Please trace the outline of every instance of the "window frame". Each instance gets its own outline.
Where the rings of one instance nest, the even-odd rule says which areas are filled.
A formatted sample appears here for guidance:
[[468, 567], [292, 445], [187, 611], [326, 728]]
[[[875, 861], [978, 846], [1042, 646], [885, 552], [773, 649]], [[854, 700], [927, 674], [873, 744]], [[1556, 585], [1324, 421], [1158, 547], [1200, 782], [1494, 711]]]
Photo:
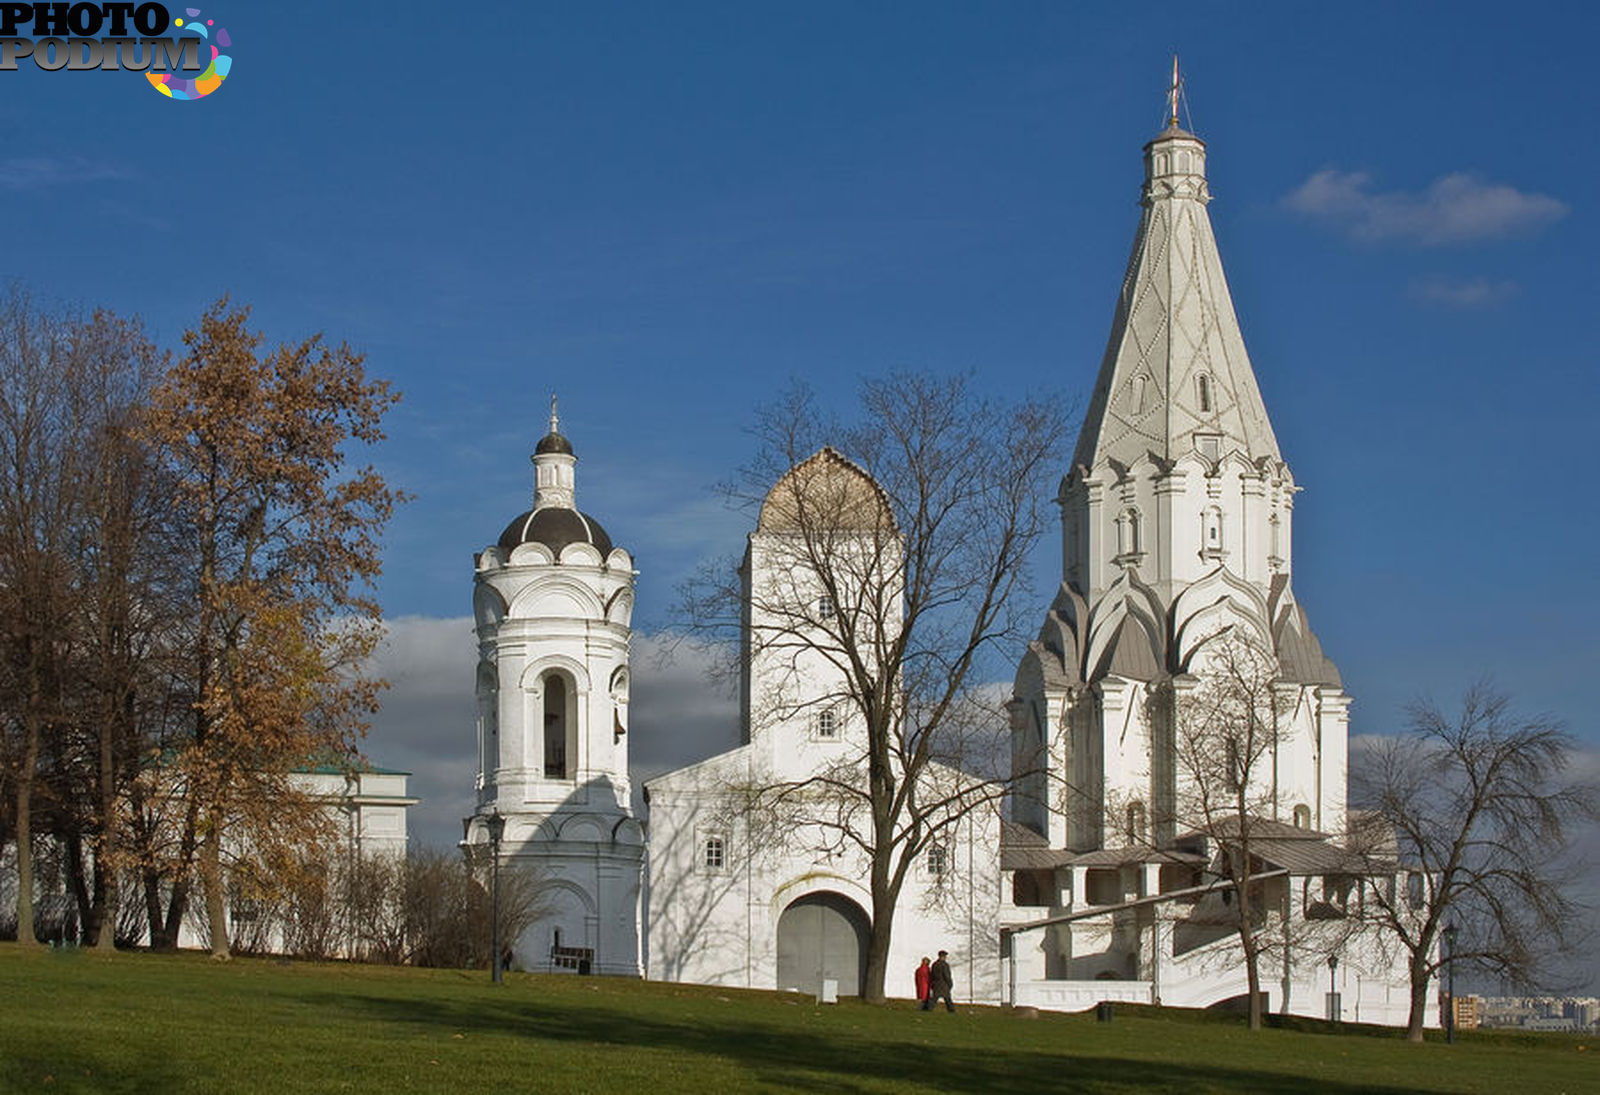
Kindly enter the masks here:
[[699, 868], [704, 874], [723, 874], [728, 868], [728, 846], [726, 837], [719, 833], [709, 833], [702, 836], [699, 846]]

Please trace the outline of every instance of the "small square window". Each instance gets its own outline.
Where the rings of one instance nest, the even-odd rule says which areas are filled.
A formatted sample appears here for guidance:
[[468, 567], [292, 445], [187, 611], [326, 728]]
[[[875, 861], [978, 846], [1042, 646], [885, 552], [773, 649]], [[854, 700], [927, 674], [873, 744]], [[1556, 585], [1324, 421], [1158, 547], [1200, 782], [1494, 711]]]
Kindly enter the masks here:
[[724, 839], [719, 836], [710, 836], [705, 839], [703, 847], [702, 864], [707, 871], [722, 871], [726, 865], [726, 848]]
[[820, 739], [835, 739], [838, 735], [838, 715], [833, 709], [825, 709], [817, 713], [815, 720], [815, 734]]
[[818, 600], [816, 606], [817, 619], [821, 621], [831, 620], [836, 615], [836, 607], [831, 597], [824, 593]]
[[948, 852], [943, 844], [932, 844], [927, 850], [926, 865], [928, 874], [934, 877], [942, 877], [948, 869]]

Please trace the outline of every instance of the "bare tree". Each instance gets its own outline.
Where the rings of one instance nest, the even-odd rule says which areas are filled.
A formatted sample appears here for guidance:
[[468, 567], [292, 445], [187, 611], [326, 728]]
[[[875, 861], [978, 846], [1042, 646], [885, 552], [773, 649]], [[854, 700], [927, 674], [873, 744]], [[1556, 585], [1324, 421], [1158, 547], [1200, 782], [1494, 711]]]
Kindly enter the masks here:
[[[454, 968], [485, 967], [497, 958], [490, 950], [492, 937], [490, 877], [487, 849], [470, 848], [467, 860], [454, 851], [423, 846], [413, 847], [405, 860], [395, 862], [402, 876], [407, 962], [421, 966]], [[551, 905], [543, 872], [510, 859], [501, 863], [499, 882], [500, 938], [508, 942], [518, 939], [529, 926], [549, 913]]]
[[[983, 690], [991, 659], [1008, 658], [1028, 635], [1027, 558], [1047, 527], [1047, 487], [1069, 429], [1059, 401], [1026, 399], [1005, 407], [977, 397], [964, 380], [902, 374], [862, 384], [859, 421], [847, 427], [825, 420], [810, 392], [798, 386], [756, 418], [758, 456], [727, 489], [730, 498], [758, 510], [763, 557], [751, 560], [743, 582], [712, 574], [685, 587], [684, 603], [693, 633], [734, 646], [743, 640], [747, 727], [812, 714], [852, 728], [835, 760], [801, 779], [758, 772], [747, 813], [767, 815], [767, 830], [818, 832], [830, 851], [859, 853], [867, 864], [872, 907], [863, 998], [883, 1001], [893, 921], [903, 886], [919, 857], [973, 811], [995, 807], [1009, 786], [1007, 729], [996, 696]], [[748, 680], [752, 658], [773, 671], [762, 683]]]
[[1237, 937], [1248, 983], [1247, 1015], [1250, 1029], [1259, 1029], [1262, 1021], [1260, 968], [1262, 953], [1271, 945], [1264, 931], [1270, 914], [1283, 902], [1269, 900], [1266, 873], [1256, 847], [1259, 833], [1276, 812], [1276, 791], [1272, 777], [1274, 753], [1285, 737], [1285, 718], [1277, 693], [1278, 666], [1272, 655], [1230, 629], [1208, 640], [1199, 650], [1191, 672], [1155, 694], [1154, 703], [1171, 707], [1155, 717], [1172, 719], [1175, 777], [1172, 828], [1200, 833], [1215, 851], [1209, 870], [1225, 883], [1207, 902], [1206, 916], [1230, 926]]
[[[1367, 918], [1407, 953], [1411, 993], [1407, 1038], [1422, 1040], [1433, 979], [1448, 958], [1515, 983], [1530, 985], [1549, 975], [1551, 960], [1571, 953], [1575, 943], [1578, 907], [1565, 891], [1568, 826], [1596, 815], [1596, 789], [1568, 776], [1575, 743], [1560, 722], [1546, 715], [1524, 716], [1515, 713], [1507, 695], [1484, 682], [1467, 690], [1458, 715], [1448, 715], [1431, 701], [1417, 701], [1408, 708], [1408, 733], [1376, 743], [1353, 773], [1353, 798], [1376, 811], [1385, 832], [1366, 849], [1374, 873], [1404, 871], [1405, 885], [1375, 886], [1366, 901]], [[1441, 936], [1450, 927], [1457, 931], [1449, 955], [1441, 953]]]
[[[157, 355], [137, 324], [100, 311], [86, 317], [40, 311], [22, 289], [14, 289], [0, 308], [0, 724], [0, 783], [6, 783], [17, 845], [19, 939], [33, 941], [33, 838], [49, 831], [69, 856], [64, 869], [89, 939], [98, 937], [113, 874], [117, 787], [138, 752], [129, 722], [132, 671], [124, 653], [131, 636], [129, 579], [135, 554], [129, 499], [136, 498], [146, 461], [131, 440], [129, 427]], [[92, 879], [85, 865], [93, 851]]]

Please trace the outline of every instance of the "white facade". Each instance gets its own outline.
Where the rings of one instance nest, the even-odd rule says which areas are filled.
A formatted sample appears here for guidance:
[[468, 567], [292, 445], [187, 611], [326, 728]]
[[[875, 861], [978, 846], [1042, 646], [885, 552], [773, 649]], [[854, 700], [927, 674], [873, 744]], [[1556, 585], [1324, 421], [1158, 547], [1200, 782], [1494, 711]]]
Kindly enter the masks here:
[[1248, 781], [1262, 864], [1268, 918], [1287, 942], [1261, 973], [1271, 1009], [1325, 1015], [1329, 949], [1342, 945], [1346, 1001], [1354, 982], [1367, 1021], [1404, 1021], [1405, 971], [1366, 945], [1337, 943], [1335, 904], [1321, 898], [1330, 885], [1344, 901], [1356, 858], [1346, 850], [1347, 695], [1293, 594], [1292, 516], [1297, 485], [1279, 452], [1232, 306], [1206, 209], [1205, 145], [1174, 124], [1144, 147], [1143, 212], [1105, 355], [1070, 470], [1062, 481], [1063, 580], [1040, 633], [1019, 664], [1011, 709], [1015, 761], [1024, 778], [1007, 830], [1004, 923], [1017, 930], [1007, 977], [1011, 1000], [1049, 1007], [1080, 1007], [1099, 999], [1134, 999], [1204, 1007], [1245, 992], [1236, 941], [1215, 930], [1218, 833], [1188, 805], [1203, 796], [1177, 751], [1197, 693], [1231, 644], [1244, 644], [1267, 659], [1277, 736]]
[[576, 968], [580, 959], [595, 972], [639, 977], [642, 830], [631, 814], [628, 757], [629, 648], [634, 572], [629, 552], [614, 546], [598, 522], [575, 509], [575, 456], [552, 411], [549, 433], [536, 448], [533, 506], [475, 558], [474, 607], [479, 653], [477, 680], [479, 769], [477, 811], [465, 824], [465, 845], [474, 862], [486, 864], [489, 845], [485, 819], [497, 812], [506, 820], [500, 851], [502, 872], [525, 872], [533, 877], [543, 915], [512, 943], [515, 964], [528, 969]]
[[[333, 766], [291, 772], [290, 781], [295, 790], [322, 804], [339, 838], [329, 852], [343, 860], [351, 854], [362, 857], [389, 856], [404, 858], [408, 844], [408, 809], [419, 800], [408, 794], [408, 772], [368, 767], [350, 772]], [[78, 908], [68, 890], [58, 856], [50, 853], [53, 840], [40, 840], [35, 857], [34, 902], [37, 931], [47, 938], [71, 941], [77, 938]], [[0, 846], [0, 910], [15, 911], [17, 883], [15, 842], [7, 842]], [[188, 913], [178, 932], [180, 947], [205, 946], [203, 903], [197, 900], [189, 904]], [[231, 932], [252, 931], [256, 925], [244, 922], [248, 911], [229, 907]], [[282, 950], [281, 931], [275, 927], [261, 935], [264, 950]], [[144, 942], [148, 934], [148, 925], [141, 922], [137, 941]], [[137, 879], [130, 874], [123, 884], [137, 885]]]
[[[649, 977], [656, 979], [818, 993], [822, 980], [836, 980], [840, 994], [856, 995], [861, 987], [872, 907], [867, 857], [840, 830], [866, 831], [855, 795], [822, 790], [818, 776], [861, 787], [867, 730], [850, 697], [832, 621], [848, 612], [860, 620], [855, 647], [865, 656], [900, 623], [900, 596], [888, 574], [896, 572], [900, 541], [877, 486], [863, 471], [828, 448], [789, 471], [767, 497], [743, 562], [742, 746], [648, 782], [650, 861]], [[921, 856], [901, 892], [892, 929], [886, 991], [892, 996], [912, 996], [912, 973], [921, 957], [948, 950], [959, 999], [994, 1001], [999, 997], [997, 815], [975, 810]], [[840, 528], [797, 519], [796, 510], [808, 506], [840, 517]], [[745, 808], [753, 792], [782, 787], [791, 800]], [[960, 779], [959, 773], [939, 769], [929, 779]], [[827, 566], [811, 565], [818, 553], [827, 554]], [[826, 589], [819, 569], [831, 575]]]

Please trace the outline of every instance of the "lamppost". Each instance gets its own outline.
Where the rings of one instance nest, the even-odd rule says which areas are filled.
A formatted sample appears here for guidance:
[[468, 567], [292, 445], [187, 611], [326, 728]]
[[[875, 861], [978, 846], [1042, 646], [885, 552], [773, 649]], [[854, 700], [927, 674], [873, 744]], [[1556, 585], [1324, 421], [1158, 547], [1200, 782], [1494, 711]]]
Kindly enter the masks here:
[[1339, 960], [1337, 954], [1330, 954], [1327, 960], [1330, 975], [1329, 990], [1327, 998], [1327, 1016], [1329, 1021], [1336, 1022], [1340, 1021], [1342, 1017], [1342, 1002], [1336, 988], [1336, 972]]
[[1452, 922], [1443, 929], [1443, 933], [1446, 950], [1445, 960], [1447, 973], [1448, 995], [1448, 1005], [1445, 1016], [1447, 1039], [1447, 1044], [1453, 1044], [1455, 1040], [1455, 1015], [1454, 968], [1453, 964], [1456, 948], [1457, 926]]
[[492, 939], [491, 956], [492, 982], [499, 985], [503, 980], [501, 954], [499, 913], [499, 849], [507, 820], [496, 810], [487, 818], [485, 823], [491, 849], [492, 900], [491, 905], [491, 933]]

